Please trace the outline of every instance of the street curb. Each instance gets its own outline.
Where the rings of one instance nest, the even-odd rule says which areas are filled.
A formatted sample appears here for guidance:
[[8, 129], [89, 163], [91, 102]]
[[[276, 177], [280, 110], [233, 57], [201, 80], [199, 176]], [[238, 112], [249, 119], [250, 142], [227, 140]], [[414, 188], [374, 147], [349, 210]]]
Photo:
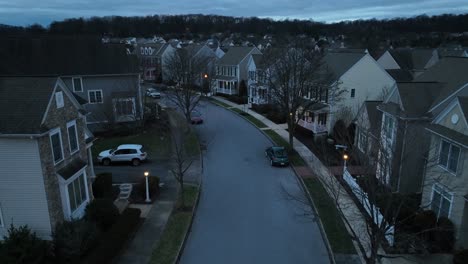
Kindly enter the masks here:
[[[201, 163], [200, 180], [197, 186], [198, 186], [198, 192], [194, 206], [193, 206], [191, 215], [190, 222], [185, 233], [183, 240], [180, 246], [176, 257], [173, 263], [174, 264], [178, 264], [185, 248], [189, 235], [190, 235], [194, 219], [195, 216], [197, 211], [200, 198], [202, 190], [202, 184], [203, 162], [203, 158], [202, 151], [200, 145], [201, 144], [198, 144], [199, 150], [199, 158]], [[192, 184], [187, 184], [190, 185], [194, 185]]]
[[296, 177], [300, 183], [302, 188], [305, 193], [310, 204], [314, 212], [317, 217], [316, 222], [318, 223], [319, 229], [320, 231], [326, 246], [327, 250], [329, 254], [330, 262], [334, 264], [336, 264], [335, 257], [329, 241], [325, 231], [318, 211], [316, 206], [304, 181], [299, 175], [296, 170], [295, 166], [290, 165], [292, 168], [296, 176]]

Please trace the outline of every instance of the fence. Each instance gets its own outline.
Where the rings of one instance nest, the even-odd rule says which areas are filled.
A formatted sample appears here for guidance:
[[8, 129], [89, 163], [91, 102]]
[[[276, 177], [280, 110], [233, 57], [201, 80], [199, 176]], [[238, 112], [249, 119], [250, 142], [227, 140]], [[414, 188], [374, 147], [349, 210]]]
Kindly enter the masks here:
[[[345, 168], [343, 174], [343, 178], [347, 184], [348, 184], [355, 196], [363, 206], [369, 215], [379, 227], [382, 227], [382, 224], [384, 224], [386, 228], [385, 227], [386, 232], [385, 236], [389, 244], [393, 247], [394, 241], [394, 226], [389, 226], [385, 221], [383, 216], [380, 212], [379, 208], [369, 202], [368, 195], [367, 193], [363, 191], [356, 181], [351, 175]], [[372, 213], [374, 216], [372, 217]]]

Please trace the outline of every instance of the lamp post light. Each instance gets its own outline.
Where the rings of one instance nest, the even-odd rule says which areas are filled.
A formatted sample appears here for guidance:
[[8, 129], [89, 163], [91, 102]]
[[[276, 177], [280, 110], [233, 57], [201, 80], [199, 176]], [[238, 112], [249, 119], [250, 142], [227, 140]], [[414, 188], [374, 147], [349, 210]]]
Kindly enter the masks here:
[[149, 194], [149, 181], [148, 183], [149, 172], [145, 171], [144, 174], [146, 182], [146, 198], [145, 202], [149, 203], [151, 202]]
[[350, 157], [346, 154], [344, 154], [343, 157], [344, 162], [344, 166], [343, 171], [347, 170], [346, 169], [346, 165], [347, 161], [349, 158]]

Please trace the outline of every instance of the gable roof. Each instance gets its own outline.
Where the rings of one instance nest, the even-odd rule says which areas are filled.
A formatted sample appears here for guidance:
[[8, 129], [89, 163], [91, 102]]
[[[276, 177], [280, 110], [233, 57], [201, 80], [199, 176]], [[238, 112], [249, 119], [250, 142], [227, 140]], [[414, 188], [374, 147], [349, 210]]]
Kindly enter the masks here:
[[205, 45], [197, 44], [189, 44], [191, 45], [187, 45], [185, 48], [189, 54], [191, 54], [193, 56], [197, 54]]
[[36, 38], [26, 37], [8, 37], [0, 43], [0, 75], [7, 76], [55, 75], [93, 75], [116, 74], [126, 74], [139, 72], [136, 56], [132, 55], [127, 55], [127, 50], [124, 45], [116, 44], [103, 44], [98, 38], [76, 37], [40, 37]]
[[339, 78], [366, 55], [366, 53], [346, 52], [328, 52], [324, 57], [325, 64], [328, 69], [330, 69], [335, 76], [335, 78]]
[[431, 106], [431, 111], [439, 104], [463, 86], [468, 83], [468, 58], [462, 57], [444, 57], [439, 60], [436, 64], [417, 77], [414, 81], [427, 82], [441, 82], [447, 84], [442, 88], [438, 97], [436, 98]]
[[262, 64], [263, 55], [261, 54], [252, 54], [251, 57], [252, 55], [252, 60], [253, 60], [255, 64], [257, 69], [261, 68]]
[[237, 65], [247, 56], [254, 50], [257, 48], [253, 47], [231, 47], [224, 55], [219, 61], [218, 64], [223, 65]]
[[396, 82], [409, 82], [413, 80], [413, 77], [410, 71], [401, 69], [385, 69]]
[[467, 122], [468, 122], [468, 97], [458, 97], [459, 104], [462, 111]]
[[11, 77], [9, 78], [0, 78], [0, 134], [38, 134], [46, 131], [41, 126], [41, 122], [46, 110], [57, 81], [57, 77]]
[[417, 117], [425, 114], [429, 109], [435, 99], [439, 94], [444, 84], [435, 82], [398, 82], [397, 85], [398, 92], [400, 96], [401, 103], [407, 117]]
[[398, 49], [392, 49], [388, 51], [394, 59], [402, 69], [409, 70], [424, 70], [426, 65], [433, 56], [434, 49], [410, 48], [402, 48]]

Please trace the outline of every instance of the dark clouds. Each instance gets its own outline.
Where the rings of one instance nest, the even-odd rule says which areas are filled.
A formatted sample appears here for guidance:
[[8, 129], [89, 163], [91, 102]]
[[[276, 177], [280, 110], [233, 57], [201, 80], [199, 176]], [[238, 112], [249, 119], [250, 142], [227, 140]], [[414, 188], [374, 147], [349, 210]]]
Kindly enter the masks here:
[[0, 0], [0, 23], [15, 25], [29, 25], [35, 23], [47, 25], [52, 21], [75, 17], [107, 16], [112, 15], [133, 16], [159, 14], [215, 14], [233, 16], [249, 16], [270, 17], [276, 19], [294, 18], [330, 22], [345, 20], [376, 18], [407, 17], [425, 13], [429, 15], [445, 13], [468, 13], [468, 1], [464, 0], [330, 0], [222, 0], [215, 1], [209, 0], [129, 0], [19, 0], [10, 1]]

